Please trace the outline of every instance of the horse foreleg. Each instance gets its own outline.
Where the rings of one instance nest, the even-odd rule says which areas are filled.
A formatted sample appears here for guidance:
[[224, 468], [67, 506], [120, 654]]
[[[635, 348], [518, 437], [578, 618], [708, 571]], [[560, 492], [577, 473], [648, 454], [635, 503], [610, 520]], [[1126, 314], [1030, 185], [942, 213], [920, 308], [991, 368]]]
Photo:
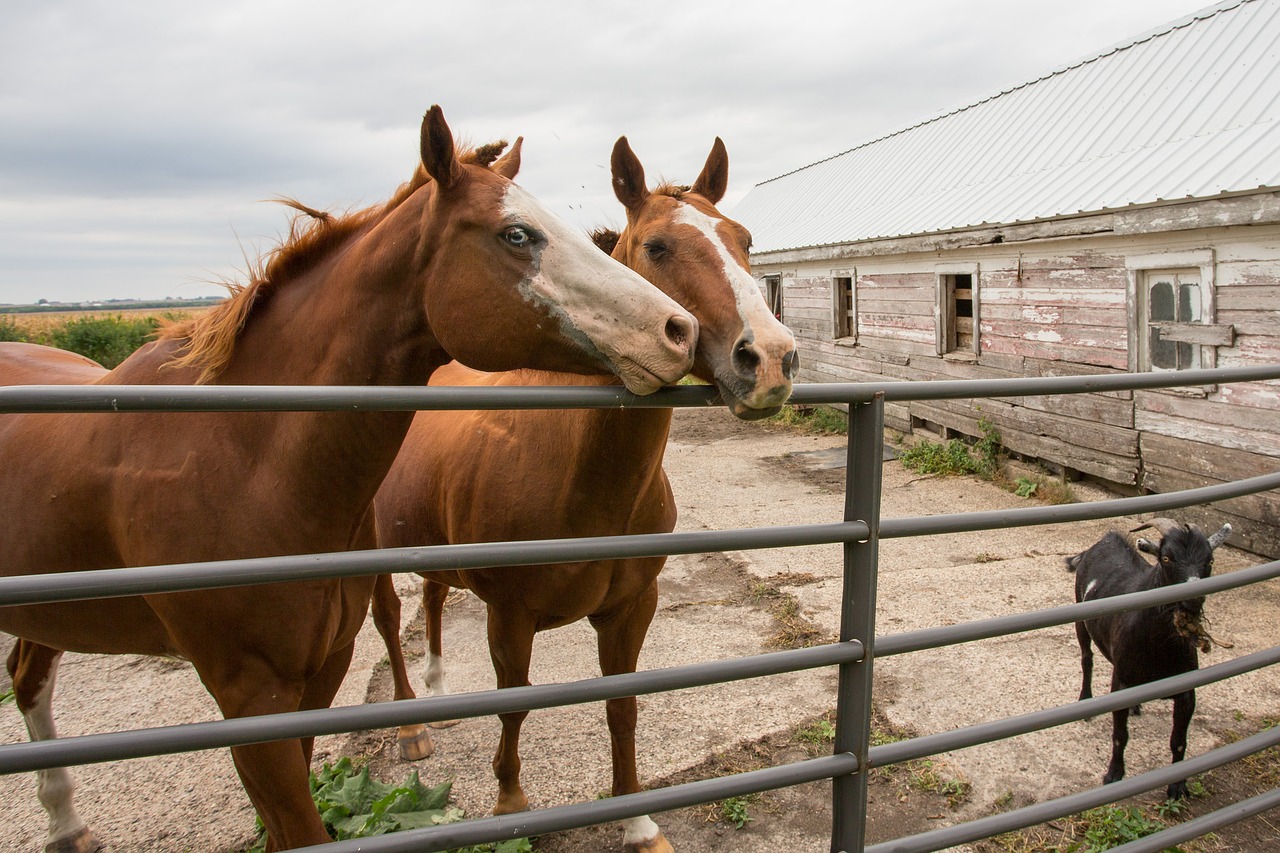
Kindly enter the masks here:
[[[52, 711], [52, 699], [61, 652], [20, 638], [13, 648], [7, 662], [17, 705], [24, 718], [31, 740], [35, 741], [55, 738], [57, 734]], [[102, 848], [73, 806], [74, 780], [66, 767], [37, 771], [39, 800], [49, 816], [46, 853], [89, 853]]]
[[[268, 852], [326, 843], [331, 841], [309, 790], [309, 744], [296, 739], [231, 747], [233, 760], [245, 790], [266, 828]], [[307, 682], [301, 679], [280, 677], [269, 664], [251, 656], [244, 656], [234, 675], [226, 679], [214, 678], [202, 671], [201, 676], [227, 718], [263, 715], [299, 710], [307, 690]]]
[[[500, 612], [490, 605], [487, 620], [489, 646], [498, 688], [525, 686], [529, 684], [528, 677], [535, 626], [532, 617], [526, 613]], [[493, 761], [493, 770], [499, 786], [498, 800], [493, 810], [495, 816], [527, 810], [528, 802], [519, 781], [521, 763], [518, 752], [520, 729], [529, 712], [514, 712], [499, 715], [502, 727], [500, 742]]]
[[[598, 651], [602, 674], [609, 675], [634, 672], [642, 645], [656, 609], [657, 591], [656, 579], [644, 592], [633, 600], [630, 608], [620, 613], [590, 618], [598, 638]], [[635, 734], [637, 719], [637, 701], [635, 696], [606, 700], [606, 715], [610, 733], [613, 774], [612, 795], [617, 796], [641, 791], [636, 770]], [[655, 822], [646, 815], [624, 821], [624, 846], [627, 853], [670, 853], [673, 849]]]
[[[417, 698], [408, 676], [400, 638], [401, 618], [401, 603], [394, 586], [393, 576], [388, 574], [376, 577], [372, 601], [372, 614], [374, 623], [387, 649], [393, 683], [393, 699], [398, 700]], [[434, 747], [430, 734], [422, 724], [411, 724], [399, 727], [397, 736], [400, 758], [407, 760], [420, 760], [432, 754]]]
[[[446, 683], [442, 647], [442, 622], [444, 605], [451, 588], [446, 584], [424, 577], [422, 591], [423, 607], [426, 629], [426, 662], [424, 670], [424, 679], [427, 695], [435, 696], [449, 694]], [[455, 719], [433, 722], [428, 724], [431, 728], [442, 729], [456, 725], [459, 721]]]

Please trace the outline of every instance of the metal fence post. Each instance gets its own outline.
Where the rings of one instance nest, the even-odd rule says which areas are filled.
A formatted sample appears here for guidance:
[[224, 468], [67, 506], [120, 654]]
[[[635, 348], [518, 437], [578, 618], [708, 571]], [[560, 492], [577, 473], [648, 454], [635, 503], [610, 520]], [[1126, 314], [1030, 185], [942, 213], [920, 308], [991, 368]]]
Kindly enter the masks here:
[[884, 395], [878, 392], [869, 402], [850, 406], [846, 478], [845, 521], [865, 521], [871, 533], [864, 542], [847, 542], [844, 546], [844, 578], [840, 633], [840, 641], [859, 639], [865, 646], [864, 660], [840, 666], [837, 705], [837, 727], [834, 752], [855, 754], [860, 762], [857, 774], [833, 778], [832, 853], [860, 853], [865, 841], [868, 770], [867, 764], [872, 710], [872, 665], [874, 650], [879, 519], [882, 481]]

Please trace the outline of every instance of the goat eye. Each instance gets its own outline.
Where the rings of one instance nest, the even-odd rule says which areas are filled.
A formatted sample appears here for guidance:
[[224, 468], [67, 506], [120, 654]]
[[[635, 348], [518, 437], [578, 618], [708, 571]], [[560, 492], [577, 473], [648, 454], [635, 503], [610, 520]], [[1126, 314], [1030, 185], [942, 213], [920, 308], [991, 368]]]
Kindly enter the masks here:
[[1161, 563], [1168, 564], [1172, 562], [1171, 558], [1167, 555], [1165, 555], [1160, 558]]
[[511, 226], [503, 231], [502, 236], [505, 241], [510, 245], [517, 248], [526, 248], [532, 241], [532, 236], [526, 229], [520, 226]]

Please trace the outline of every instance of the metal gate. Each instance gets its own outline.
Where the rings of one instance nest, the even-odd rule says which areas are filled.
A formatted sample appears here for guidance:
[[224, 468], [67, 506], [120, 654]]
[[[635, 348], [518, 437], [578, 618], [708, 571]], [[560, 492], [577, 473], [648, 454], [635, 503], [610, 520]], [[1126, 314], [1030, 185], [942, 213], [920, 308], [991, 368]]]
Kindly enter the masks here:
[[[833, 779], [832, 851], [932, 851], [1020, 829], [1166, 785], [1280, 744], [1280, 726], [1185, 761], [1096, 789], [884, 844], [864, 845], [868, 770], [1092, 717], [1280, 663], [1280, 646], [1158, 682], [1024, 715], [875, 747], [869, 745], [875, 659], [1011, 634], [1192, 597], [1185, 589], [1169, 588], [955, 625], [877, 637], [875, 631], [878, 540], [1147, 514], [1280, 488], [1280, 472], [1206, 488], [1081, 504], [882, 520], [880, 510], [884, 402], [1068, 394], [1280, 379], [1280, 365], [1171, 373], [1013, 379], [796, 386], [792, 404], [843, 403], [850, 413], [844, 518], [821, 524], [648, 535], [391, 549], [0, 578], [0, 606], [347, 576], [843, 543], [844, 585], [839, 640], [828, 645], [574, 682], [192, 724], [0, 746], [0, 772], [8, 773], [557, 706], [687, 688], [827, 666], [840, 670], [833, 755], [609, 799], [326, 845], [324, 851], [436, 851], [602, 823], [824, 779]], [[681, 386], [642, 399], [613, 388], [459, 388], [23, 386], [0, 388], [0, 412], [295, 411], [713, 406], [711, 389]], [[1280, 788], [1116, 849], [1153, 852], [1280, 805]], [[1280, 560], [1199, 582], [1195, 597], [1280, 577]]]

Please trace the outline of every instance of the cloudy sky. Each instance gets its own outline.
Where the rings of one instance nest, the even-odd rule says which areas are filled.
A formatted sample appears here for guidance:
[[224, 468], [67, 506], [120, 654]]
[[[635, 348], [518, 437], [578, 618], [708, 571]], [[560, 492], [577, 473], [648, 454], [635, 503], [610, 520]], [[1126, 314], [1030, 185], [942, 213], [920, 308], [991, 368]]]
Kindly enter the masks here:
[[732, 162], [726, 212], [756, 183], [1009, 88], [1202, 7], [1205, 0], [883, 0], [877, 2], [637, 0], [630, 2], [366, 2], [225, 0], [214, 3], [7, 1], [0, 31], [0, 303], [198, 296], [221, 293], [217, 280], [236, 276], [286, 229], [285, 212], [264, 200], [289, 195], [315, 207], [340, 211], [381, 201], [412, 172], [423, 110], [438, 102], [456, 134], [476, 142], [519, 135], [526, 138], [520, 183], [580, 227], [621, 223], [621, 210], [609, 190], [608, 159], [614, 139], [626, 133], [650, 177], [692, 182], [717, 134], [725, 140]]

